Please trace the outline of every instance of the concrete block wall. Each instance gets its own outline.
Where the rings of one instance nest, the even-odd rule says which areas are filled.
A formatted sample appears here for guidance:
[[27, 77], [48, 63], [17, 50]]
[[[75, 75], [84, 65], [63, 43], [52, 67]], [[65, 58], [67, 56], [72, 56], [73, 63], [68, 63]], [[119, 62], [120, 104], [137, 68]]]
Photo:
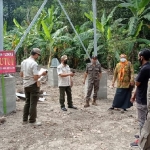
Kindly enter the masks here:
[[[6, 102], [6, 110], [7, 110], [6, 114], [10, 113], [14, 111], [16, 111], [16, 82], [15, 77], [4, 77], [5, 86]], [[2, 92], [1, 77], [0, 80], [0, 114], [4, 114], [3, 105], [3, 101]]]

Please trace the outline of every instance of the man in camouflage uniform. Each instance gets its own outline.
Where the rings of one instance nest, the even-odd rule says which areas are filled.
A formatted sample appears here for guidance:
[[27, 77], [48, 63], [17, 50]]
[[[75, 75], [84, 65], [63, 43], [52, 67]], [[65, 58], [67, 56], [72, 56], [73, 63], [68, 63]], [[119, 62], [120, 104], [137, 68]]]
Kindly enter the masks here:
[[92, 56], [91, 63], [88, 63], [86, 67], [86, 72], [85, 72], [83, 84], [85, 84], [85, 82], [88, 75], [88, 86], [86, 98], [86, 104], [84, 106], [85, 108], [90, 106], [89, 103], [91, 95], [93, 89], [94, 87], [94, 91], [92, 105], [95, 105], [96, 106], [97, 93], [99, 89], [99, 84], [101, 76], [101, 65], [97, 60], [97, 56]]

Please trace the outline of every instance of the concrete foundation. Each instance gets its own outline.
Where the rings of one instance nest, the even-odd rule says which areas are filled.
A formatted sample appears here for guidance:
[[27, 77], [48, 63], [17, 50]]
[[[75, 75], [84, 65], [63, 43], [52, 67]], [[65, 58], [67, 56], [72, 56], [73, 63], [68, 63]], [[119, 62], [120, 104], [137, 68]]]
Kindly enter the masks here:
[[[10, 113], [14, 111], [16, 111], [16, 84], [15, 77], [4, 77], [5, 87], [6, 103], [6, 114]], [[2, 92], [1, 77], [0, 80], [0, 114], [4, 114], [3, 105], [3, 101]]]
[[49, 69], [48, 70], [48, 85], [52, 87], [58, 87], [58, 81], [57, 66], [60, 64], [57, 58], [53, 58], [51, 62], [51, 65]]
[[52, 67], [48, 69], [48, 85], [52, 87], [58, 87], [58, 79], [57, 68], [56, 67], [52, 68]]
[[[107, 72], [102, 72], [102, 76], [100, 82], [99, 90], [97, 95], [97, 99], [107, 99]], [[85, 83], [85, 90], [84, 88], [85, 94], [86, 97], [88, 85], [88, 76]], [[92, 91], [91, 98], [92, 99], [93, 92]]]

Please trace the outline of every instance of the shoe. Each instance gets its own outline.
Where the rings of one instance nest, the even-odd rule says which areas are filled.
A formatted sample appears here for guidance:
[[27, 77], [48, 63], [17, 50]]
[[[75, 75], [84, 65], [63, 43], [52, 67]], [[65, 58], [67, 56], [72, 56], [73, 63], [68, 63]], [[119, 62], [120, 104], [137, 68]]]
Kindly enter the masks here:
[[139, 139], [140, 138], [139, 135], [134, 135], [135, 138]]
[[23, 120], [22, 125], [24, 125], [28, 124], [28, 121], [24, 121]]
[[96, 99], [93, 99], [92, 104], [93, 105], [97, 106]]
[[95, 100], [95, 102], [94, 102], [93, 100], [92, 105], [98, 106]]
[[137, 140], [132, 143], [130, 143], [131, 148], [132, 147], [134, 147], [138, 146], [139, 140], [138, 138]]
[[87, 100], [84, 106], [84, 108], [86, 108], [90, 106], [89, 104], [89, 100], [88, 102]]
[[64, 107], [60, 108], [64, 111], [66, 111], [68, 110]]
[[111, 107], [107, 110], [114, 110], [114, 107]]
[[33, 122], [35, 123], [30, 123], [31, 126], [41, 126], [43, 124], [40, 122]]
[[77, 109], [77, 107], [73, 106], [68, 106], [68, 108]]
[[121, 109], [121, 113], [124, 113], [124, 109]]

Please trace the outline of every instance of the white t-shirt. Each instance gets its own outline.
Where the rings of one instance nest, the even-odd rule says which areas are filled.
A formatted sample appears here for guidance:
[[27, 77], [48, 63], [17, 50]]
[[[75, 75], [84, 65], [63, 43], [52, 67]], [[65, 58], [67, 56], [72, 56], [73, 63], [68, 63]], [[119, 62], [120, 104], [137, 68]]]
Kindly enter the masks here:
[[26, 59], [21, 63], [21, 72], [23, 72], [23, 85], [24, 87], [28, 87], [28, 86], [33, 84], [37, 81], [34, 80], [34, 75], [38, 75], [38, 65], [36, 61], [35, 62], [34, 58], [30, 57]]
[[70, 73], [70, 68], [67, 64], [65, 67], [62, 63], [57, 67], [58, 79], [58, 86], [70, 86], [70, 76], [65, 77], [61, 77], [60, 74], [65, 73]]

